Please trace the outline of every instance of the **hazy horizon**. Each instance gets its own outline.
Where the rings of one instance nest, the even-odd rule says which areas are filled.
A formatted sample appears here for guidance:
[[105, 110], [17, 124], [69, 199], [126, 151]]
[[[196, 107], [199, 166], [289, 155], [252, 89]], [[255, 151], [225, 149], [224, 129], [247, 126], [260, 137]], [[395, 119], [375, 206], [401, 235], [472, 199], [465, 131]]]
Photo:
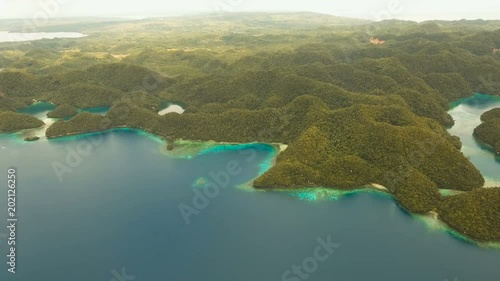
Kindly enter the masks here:
[[2, 7], [0, 14], [1, 19], [23, 18], [45, 20], [49, 18], [76, 17], [131, 17], [179, 16], [193, 14], [229, 12], [301, 12], [305, 11], [329, 14], [337, 16], [368, 19], [375, 21], [389, 19], [412, 20], [416, 21], [435, 20], [486, 19], [484, 20], [500, 19], [500, 2], [489, 0], [479, 0], [474, 2], [460, 3], [449, 1], [438, 2], [429, 0], [412, 1], [406, 0], [353, 0], [341, 3], [329, 4], [319, 0], [311, 0], [307, 2], [295, 0], [266, 2], [265, 0], [193, 0], [160, 2], [153, 0], [145, 0], [126, 3], [115, 0], [105, 1], [89, 0], [85, 1], [79, 0], [43, 0], [39, 1], [25, 0], [0, 0]]

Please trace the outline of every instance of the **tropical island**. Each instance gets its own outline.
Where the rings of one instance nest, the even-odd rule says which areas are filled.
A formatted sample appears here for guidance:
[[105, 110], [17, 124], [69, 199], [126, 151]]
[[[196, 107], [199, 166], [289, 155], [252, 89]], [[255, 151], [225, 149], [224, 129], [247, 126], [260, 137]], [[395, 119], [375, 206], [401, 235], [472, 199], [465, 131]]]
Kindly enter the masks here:
[[40, 137], [36, 136], [29, 136], [30, 137], [26, 137], [24, 140], [28, 142], [32, 142], [36, 141], [40, 139]]
[[0, 112], [0, 133], [6, 133], [19, 131], [21, 130], [37, 128], [46, 124], [35, 117], [26, 114], [22, 114], [8, 111]]
[[500, 154], [500, 108], [495, 108], [485, 113], [481, 116], [481, 120], [483, 123], [474, 130], [474, 136], [483, 143], [486, 144], [490, 147], [498, 154]]
[[52, 118], [65, 118], [74, 116], [78, 114], [78, 109], [70, 105], [66, 104], [63, 104], [59, 106], [54, 110], [48, 113], [47, 112], [47, 117]]
[[[407, 211], [420, 214], [437, 213], [440, 219], [465, 236], [480, 241], [500, 241], [500, 188], [485, 189], [483, 176], [462, 153], [460, 140], [445, 131], [455, 122], [447, 112], [449, 103], [477, 92], [500, 96], [500, 91], [487, 77], [500, 77], [500, 56], [492, 50], [500, 48], [500, 23], [496, 21], [423, 22], [399, 21], [373, 22], [307, 13], [275, 14], [246, 14], [210, 15], [158, 20], [100, 22], [72, 26], [90, 36], [76, 40], [61, 40], [0, 44], [0, 62], [6, 70], [0, 72], [0, 124], [5, 124], [4, 115], [17, 120], [28, 120], [29, 116], [13, 113], [36, 99], [49, 101], [60, 106], [51, 116], [71, 116], [75, 108], [112, 106], [106, 117], [84, 112], [67, 121], [59, 120], [48, 128], [46, 136], [52, 138], [124, 127], [141, 129], [171, 140], [192, 140], [237, 143], [283, 143], [289, 147], [277, 157], [275, 166], [254, 181], [254, 187], [260, 189], [286, 189], [323, 187], [346, 190], [372, 185], [383, 186]], [[183, 114], [157, 115], [158, 106], [165, 100], [175, 100], [187, 105]], [[483, 129], [478, 127], [476, 135], [486, 143], [497, 145], [489, 135], [495, 130], [498, 118], [489, 119], [489, 113]], [[439, 189], [462, 191], [459, 195], [442, 196]], [[131, 30], [127, 37], [120, 36], [118, 30]], [[46, 31], [55, 30], [61, 26], [47, 25]], [[21, 130], [24, 126], [17, 126], [4, 131]], [[161, 32], [169, 33], [167, 37], [158, 36]]]

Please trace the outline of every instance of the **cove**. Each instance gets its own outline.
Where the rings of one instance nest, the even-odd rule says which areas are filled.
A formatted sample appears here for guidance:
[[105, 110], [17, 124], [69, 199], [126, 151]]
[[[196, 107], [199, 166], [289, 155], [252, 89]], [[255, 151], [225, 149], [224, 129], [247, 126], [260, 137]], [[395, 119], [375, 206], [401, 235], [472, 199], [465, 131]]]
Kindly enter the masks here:
[[481, 124], [480, 116], [485, 112], [495, 108], [500, 107], [500, 97], [481, 94], [478, 93], [471, 97], [464, 99], [452, 104], [452, 108], [449, 112], [455, 121], [455, 126], [448, 130], [450, 134], [460, 137], [463, 145], [462, 151], [481, 172], [485, 178], [485, 187], [500, 187], [500, 156], [496, 154], [490, 149], [475, 139], [472, 134], [475, 128]]
[[[40, 128], [25, 130], [17, 133], [15, 133], [23, 138], [32, 136], [36, 136], [42, 139], [46, 139], [45, 131], [53, 124], [59, 119], [47, 117], [47, 113], [57, 108], [57, 106], [49, 102], [36, 102], [25, 109], [18, 110], [19, 113], [29, 114], [43, 121], [46, 125]], [[78, 109], [79, 112], [89, 112], [95, 114], [102, 115], [106, 115], [110, 108], [111, 107], [99, 107], [95, 108], [90, 108]], [[65, 120], [71, 119], [72, 117], [65, 118]]]
[[[500, 250], [480, 247], [453, 237], [439, 224], [423, 223], [399, 208], [390, 196], [375, 192], [338, 192], [317, 190], [313, 193], [299, 190], [290, 192], [252, 190], [239, 188], [267, 169], [275, 156], [276, 151], [267, 145], [209, 146], [199, 150], [190, 157], [173, 157], [164, 151], [164, 141], [142, 131], [123, 129], [104, 133], [64, 138], [53, 141], [44, 140], [33, 143], [22, 143], [16, 135], [8, 134], [0, 135], [0, 144], [7, 148], [0, 151], [1, 181], [6, 182], [6, 169], [13, 166], [18, 169], [19, 185], [18, 273], [12, 275], [0, 269], [0, 280], [28, 281], [79, 280], [111, 280], [124, 269], [127, 275], [140, 280], [282, 280], [283, 273], [313, 254], [318, 238], [325, 239], [329, 236], [340, 245], [314, 272], [308, 274], [308, 280], [434, 280], [487, 281], [500, 279]], [[224, 171], [231, 160], [237, 163], [242, 172], [230, 178], [230, 183], [186, 224], [179, 211], [179, 204], [191, 205], [198, 189], [211, 180], [210, 173]], [[60, 182], [53, 170], [53, 163], [66, 164], [71, 169]], [[71, 151], [83, 152], [79, 165], [69, 165], [67, 158]], [[6, 242], [0, 237], [0, 263], [6, 264]], [[5, 185], [1, 185], [0, 202], [7, 202]], [[101, 140], [87, 150], [83, 144], [97, 139]], [[6, 214], [1, 211], [0, 221], [6, 222]], [[495, 176], [481, 168], [485, 176]], [[489, 167], [494, 161], [484, 165]]]

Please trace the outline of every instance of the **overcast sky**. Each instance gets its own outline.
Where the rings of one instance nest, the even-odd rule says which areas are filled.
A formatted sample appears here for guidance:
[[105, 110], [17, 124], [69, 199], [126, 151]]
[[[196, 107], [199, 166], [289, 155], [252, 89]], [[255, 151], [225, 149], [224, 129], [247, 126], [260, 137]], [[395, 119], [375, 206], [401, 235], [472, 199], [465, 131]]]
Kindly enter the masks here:
[[0, 18], [25, 18], [42, 17], [46, 15], [53, 17], [98, 16], [125, 16], [129, 17], [175, 15], [209, 12], [277, 11], [309, 11], [325, 13], [341, 16], [364, 18], [374, 20], [389, 19], [404, 19], [420, 21], [430, 19], [444, 19], [448, 20], [461, 19], [500, 19], [500, 0], [457, 1], [441, 0], [344, 0], [340, 1], [316, 0], [175, 0], [142, 0], [138, 1], [128, 0], [0, 0]]

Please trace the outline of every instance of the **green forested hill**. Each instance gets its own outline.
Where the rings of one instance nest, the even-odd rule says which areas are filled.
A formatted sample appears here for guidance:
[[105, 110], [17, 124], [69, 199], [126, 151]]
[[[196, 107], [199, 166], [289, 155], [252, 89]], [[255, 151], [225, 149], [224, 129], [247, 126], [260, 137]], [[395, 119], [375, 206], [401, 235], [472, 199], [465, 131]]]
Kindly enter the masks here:
[[73, 116], [77, 114], [78, 112], [77, 108], [74, 107], [67, 104], [63, 104], [59, 106], [54, 110], [46, 114], [50, 118], [64, 118]]
[[496, 108], [485, 113], [481, 116], [482, 124], [477, 127], [474, 131], [474, 135], [477, 139], [493, 148], [494, 151], [498, 154], [500, 154], [500, 108]]
[[[350, 189], [374, 183], [385, 185], [405, 209], [419, 213], [435, 211], [450, 225], [471, 237], [481, 240], [500, 240], [496, 212], [480, 211], [479, 204], [500, 205], [496, 189], [480, 190], [485, 180], [460, 150], [461, 142], [448, 134], [445, 128], [454, 124], [447, 112], [449, 103], [477, 92], [500, 96], [500, 54], [492, 50], [500, 48], [500, 21], [415, 22], [389, 21], [373, 23], [309, 13], [275, 14], [251, 13], [151, 19], [132, 21], [69, 22], [63, 19], [41, 29], [54, 31], [68, 25], [90, 36], [81, 39], [55, 40], [0, 44], [0, 110], [12, 111], [27, 106], [34, 98], [76, 108], [113, 106], [106, 118], [83, 112], [69, 121], [57, 121], [47, 131], [48, 137], [103, 130], [119, 126], [139, 128], [173, 139], [211, 140], [229, 142], [276, 142], [288, 144], [288, 149], [279, 156], [275, 166], [255, 181], [255, 187], [268, 189], [324, 186], [333, 188]], [[162, 101], [177, 101], [186, 105], [186, 113], [160, 116], [156, 113]], [[439, 188], [466, 191], [459, 197], [441, 197]], [[371, 36], [385, 40], [385, 44], [375, 45], [370, 43]], [[15, 21], [2, 24], [15, 26]], [[486, 140], [493, 146], [500, 144]], [[469, 220], [478, 215], [478, 221]]]
[[10, 132], [14, 132], [26, 129], [38, 128], [44, 125], [44, 122], [32, 116], [25, 114], [10, 112], [9, 111], [5, 112], [0, 112], [0, 133]]
[[484, 113], [481, 117], [481, 121], [486, 122], [491, 121], [491, 120], [500, 118], [500, 108], [497, 108], [493, 109]]
[[105, 117], [87, 112], [83, 112], [68, 121], [58, 120], [47, 129], [46, 134], [48, 138], [52, 138], [85, 133], [97, 132], [104, 131], [110, 128], [110, 123]]

